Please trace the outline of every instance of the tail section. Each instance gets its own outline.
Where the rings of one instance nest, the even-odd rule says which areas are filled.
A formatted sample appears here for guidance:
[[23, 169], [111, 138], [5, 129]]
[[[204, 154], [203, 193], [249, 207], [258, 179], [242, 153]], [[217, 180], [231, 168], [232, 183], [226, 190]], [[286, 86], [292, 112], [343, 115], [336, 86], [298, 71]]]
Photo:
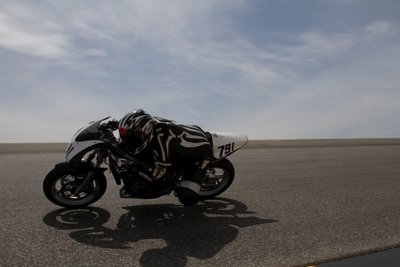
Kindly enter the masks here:
[[212, 141], [213, 147], [213, 153], [215, 158], [221, 158], [226, 157], [230, 155], [244, 146], [248, 143], [248, 139], [246, 135], [243, 135], [231, 133], [215, 132], [211, 132]]

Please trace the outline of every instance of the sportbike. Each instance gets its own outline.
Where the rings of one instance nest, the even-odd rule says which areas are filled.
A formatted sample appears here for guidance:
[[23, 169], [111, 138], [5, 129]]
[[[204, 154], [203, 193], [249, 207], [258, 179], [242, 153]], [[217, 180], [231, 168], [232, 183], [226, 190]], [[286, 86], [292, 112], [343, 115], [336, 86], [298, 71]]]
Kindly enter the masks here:
[[[68, 145], [65, 152], [66, 161], [58, 163], [46, 176], [43, 183], [43, 190], [46, 197], [52, 202], [60, 206], [71, 208], [76, 208], [89, 205], [100, 199], [106, 191], [107, 183], [105, 171], [109, 170], [114, 178], [116, 184], [120, 185], [124, 179], [130, 179], [133, 198], [146, 199], [158, 198], [172, 193], [182, 179], [184, 164], [178, 164], [169, 168], [168, 174], [154, 182], [145, 178], [147, 173], [152, 173], [153, 164], [151, 157], [141, 156], [141, 157], [130, 154], [113, 134], [113, 128], [110, 123], [104, 122], [111, 117], [93, 122], [77, 131]], [[248, 143], [247, 135], [241, 135], [228, 133], [206, 132], [208, 138], [213, 147], [213, 156], [207, 170], [201, 186], [200, 199], [209, 199], [219, 195], [223, 192], [232, 184], [235, 174], [234, 166], [226, 157], [230, 155]]]

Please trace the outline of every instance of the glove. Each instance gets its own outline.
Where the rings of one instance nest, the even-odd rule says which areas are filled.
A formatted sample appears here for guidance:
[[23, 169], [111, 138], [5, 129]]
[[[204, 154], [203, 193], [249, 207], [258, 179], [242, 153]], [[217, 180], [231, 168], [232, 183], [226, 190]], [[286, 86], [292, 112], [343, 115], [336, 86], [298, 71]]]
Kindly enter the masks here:
[[111, 120], [107, 122], [102, 124], [101, 125], [100, 127], [105, 130], [110, 130], [114, 131], [114, 130], [118, 129], [119, 122], [116, 120]]
[[107, 125], [112, 131], [116, 130], [118, 129], [119, 121], [115, 120], [112, 120], [108, 122]]

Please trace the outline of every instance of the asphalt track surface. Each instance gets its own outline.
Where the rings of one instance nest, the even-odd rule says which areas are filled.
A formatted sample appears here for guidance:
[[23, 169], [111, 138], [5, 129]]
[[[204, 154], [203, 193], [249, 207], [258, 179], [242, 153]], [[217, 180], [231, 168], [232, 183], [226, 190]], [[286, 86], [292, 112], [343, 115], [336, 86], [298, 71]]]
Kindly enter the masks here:
[[[400, 246], [400, 145], [374, 145], [289, 147], [250, 146], [237, 152], [230, 157], [236, 168], [236, 180], [229, 190], [219, 198], [199, 203], [197, 207], [185, 208], [172, 196], [151, 200], [119, 199], [118, 189], [109, 175], [109, 187], [103, 198], [89, 208], [75, 210], [62, 209], [47, 201], [42, 193], [42, 181], [47, 172], [58, 162], [63, 160], [63, 153], [51, 150], [47, 152], [15, 152], [0, 153], [0, 266], [309, 266], [357, 266], [353, 265], [339, 265], [341, 261], [333, 261], [360, 255], [389, 249]], [[391, 259], [394, 266], [399, 266], [400, 258]]]

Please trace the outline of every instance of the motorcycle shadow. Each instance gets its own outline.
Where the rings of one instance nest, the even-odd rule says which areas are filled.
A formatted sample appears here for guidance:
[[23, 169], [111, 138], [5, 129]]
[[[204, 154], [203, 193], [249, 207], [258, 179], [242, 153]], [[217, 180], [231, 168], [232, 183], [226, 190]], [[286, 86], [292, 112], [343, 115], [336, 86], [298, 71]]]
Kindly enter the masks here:
[[134, 206], [124, 207], [127, 213], [121, 216], [117, 224], [117, 229], [111, 229], [104, 226], [109, 220], [111, 215], [107, 210], [95, 207], [89, 207], [78, 209], [61, 209], [53, 211], [44, 216], [43, 221], [49, 226], [62, 230], [74, 230], [68, 234], [73, 239], [83, 244], [105, 248], [122, 249], [132, 248], [131, 243], [148, 239], [163, 239], [168, 246], [162, 248], [150, 249], [144, 252], [139, 261], [142, 266], [186, 266], [188, 256], [203, 260], [215, 256], [223, 247], [236, 239], [240, 228], [277, 222], [276, 220], [264, 219], [253, 216], [255, 212], [248, 211], [248, 207], [243, 203], [236, 200], [224, 198], [216, 198], [199, 202], [196, 207], [186, 208], [180, 205], [167, 204]]

